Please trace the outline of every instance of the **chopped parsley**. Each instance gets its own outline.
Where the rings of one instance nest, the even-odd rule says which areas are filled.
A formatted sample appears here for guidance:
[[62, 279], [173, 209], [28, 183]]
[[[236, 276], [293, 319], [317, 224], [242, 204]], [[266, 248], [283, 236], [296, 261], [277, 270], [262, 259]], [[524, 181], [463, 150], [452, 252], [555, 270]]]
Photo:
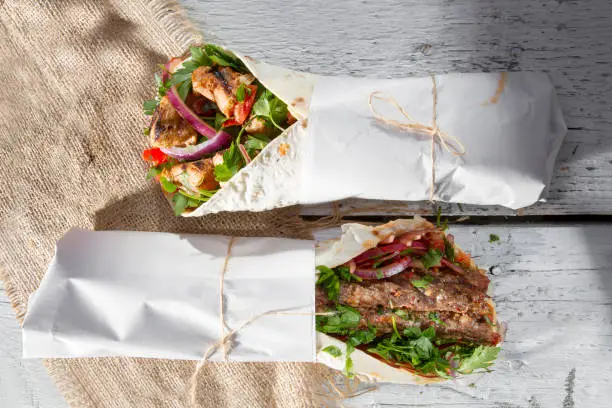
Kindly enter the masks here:
[[236, 93], [236, 98], [238, 102], [244, 102], [246, 98], [246, 96], [250, 96], [252, 92], [253, 91], [244, 84], [242, 84], [237, 88]]
[[333, 356], [334, 357], [340, 357], [342, 354], [342, 352], [337, 346], [331, 345], [322, 349], [322, 351], [327, 353]]
[[253, 106], [252, 111], [253, 117], [260, 117], [270, 121], [277, 128], [282, 131], [286, 130], [278, 124], [286, 121], [288, 110], [286, 104], [266, 89], [258, 97]]
[[491, 243], [496, 242], [500, 240], [500, 237], [498, 235], [494, 234], [490, 234], [489, 237], [489, 242]]
[[154, 100], [148, 100], [144, 101], [143, 106], [143, 110], [145, 115], [151, 116], [154, 112], [157, 107], [158, 102], [157, 101], [153, 99]]
[[330, 300], [337, 301], [339, 297], [340, 289], [340, 282], [341, 280], [349, 282], [354, 281], [359, 283], [362, 279], [355, 275], [350, 273], [350, 269], [345, 266], [339, 266], [334, 269], [321, 265], [316, 268], [319, 272], [319, 276], [317, 280], [316, 285], [325, 289]]
[[419, 279], [411, 280], [411, 283], [414, 287], [419, 288], [425, 288], [434, 281], [434, 277], [430, 275], [425, 275], [423, 278]]
[[435, 266], [440, 266], [440, 264], [442, 257], [442, 253], [438, 250], [431, 248], [423, 255], [422, 260], [425, 269], [428, 269]]
[[446, 325], [440, 318], [438, 312], [431, 312], [428, 314], [428, 318], [432, 321], [440, 326], [444, 326]]
[[224, 66], [228, 66], [240, 72], [244, 72], [248, 71], [240, 59], [232, 55], [220, 47], [212, 44], [208, 44], [204, 46], [204, 50], [208, 58], [213, 62], [219, 65]]
[[257, 151], [263, 150], [270, 140], [266, 135], [262, 134], [256, 134], [252, 135], [249, 135], [244, 145], [249, 155], [254, 156]]
[[315, 317], [317, 330], [324, 333], [330, 334], [347, 335], [351, 329], [356, 329], [361, 318], [360, 312], [351, 307], [342, 305], [337, 305], [336, 308], [337, 313], [330, 315], [318, 315]]
[[223, 163], [216, 165], [214, 169], [215, 179], [220, 182], [226, 182], [232, 178], [244, 165], [244, 159], [240, 153], [235, 142], [233, 142], [230, 147], [230, 148], [223, 152]]
[[455, 250], [454, 246], [445, 236], [444, 239], [445, 252], [445, 256], [450, 262], [454, 262], [455, 258]]
[[160, 177], [160, 183], [164, 191], [165, 191], [169, 193], [173, 193], [177, 190], [177, 186], [173, 183], [164, 177]]

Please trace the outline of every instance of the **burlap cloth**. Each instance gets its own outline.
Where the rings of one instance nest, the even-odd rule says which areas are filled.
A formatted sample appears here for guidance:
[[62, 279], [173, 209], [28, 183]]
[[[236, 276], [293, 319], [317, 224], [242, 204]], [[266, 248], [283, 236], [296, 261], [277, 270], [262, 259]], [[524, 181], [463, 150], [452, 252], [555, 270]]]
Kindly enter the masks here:
[[[153, 95], [153, 74], [169, 56], [181, 54], [189, 43], [201, 40], [173, 4], [165, 1], [76, 0], [66, 1], [0, 1], [0, 265], [5, 288], [21, 322], [26, 310], [28, 297], [37, 287], [53, 254], [55, 242], [71, 227], [157, 231], [305, 237], [309, 234], [307, 226], [300, 220], [296, 208], [253, 214], [223, 214], [197, 219], [176, 219], [158, 187], [144, 180], [145, 166], [139, 157], [146, 139], [142, 132], [148, 121], [141, 111], [142, 101]], [[44, 361], [49, 373], [71, 407], [185, 407], [185, 384], [195, 366], [195, 362], [121, 358], [98, 359], [51, 359]], [[314, 364], [212, 363], [206, 365], [199, 378], [198, 391], [201, 407], [301, 407], [322, 405], [313, 400], [313, 385], [319, 384], [330, 372], [322, 366]]]

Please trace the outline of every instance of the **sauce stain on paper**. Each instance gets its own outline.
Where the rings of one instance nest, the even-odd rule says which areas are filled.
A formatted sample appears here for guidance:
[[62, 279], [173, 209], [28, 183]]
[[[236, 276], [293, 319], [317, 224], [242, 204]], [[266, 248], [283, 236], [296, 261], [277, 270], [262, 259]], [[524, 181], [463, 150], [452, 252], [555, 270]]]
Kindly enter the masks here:
[[481, 105], [486, 106], [490, 104], [495, 104], [497, 103], [505, 88], [507, 80], [507, 74], [506, 72], [502, 72], [501, 74], [500, 72], [500, 79], [499, 77], [497, 88], [494, 95], [487, 101]]

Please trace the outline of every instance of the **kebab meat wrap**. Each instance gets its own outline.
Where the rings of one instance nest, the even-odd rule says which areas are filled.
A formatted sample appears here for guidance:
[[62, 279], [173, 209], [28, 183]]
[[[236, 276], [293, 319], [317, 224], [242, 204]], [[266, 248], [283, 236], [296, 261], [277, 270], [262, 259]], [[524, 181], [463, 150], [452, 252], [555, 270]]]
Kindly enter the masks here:
[[318, 275], [316, 295], [317, 360], [349, 374], [359, 373], [385, 381], [405, 383], [425, 383], [439, 381], [487, 369], [497, 357], [504, 334], [503, 326], [497, 321], [495, 307], [488, 293], [489, 280], [483, 271], [476, 266], [469, 255], [456, 245], [451, 234], [445, 234], [444, 229], [418, 217], [410, 220], [401, 219], [375, 227], [356, 224], [344, 224], [340, 239], [319, 243], [316, 255]]

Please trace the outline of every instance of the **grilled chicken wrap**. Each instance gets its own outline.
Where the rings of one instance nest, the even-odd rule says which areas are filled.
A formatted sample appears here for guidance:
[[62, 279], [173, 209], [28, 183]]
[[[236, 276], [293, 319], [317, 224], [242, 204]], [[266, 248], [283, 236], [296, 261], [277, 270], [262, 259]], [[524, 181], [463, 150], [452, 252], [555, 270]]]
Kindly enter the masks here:
[[[293, 204], [291, 195], [275, 185], [275, 175], [264, 176], [267, 167], [278, 167], [287, 181], [297, 172], [295, 143], [300, 134], [296, 121], [305, 118], [308, 111], [308, 99], [312, 91], [313, 77], [257, 62], [247, 57], [241, 58], [217, 45], [193, 46], [183, 57], [173, 58], [162, 67], [162, 74], [157, 76], [157, 96], [143, 104], [145, 114], [151, 115], [150, 125], [145, 131], [151, 146], [143, 151], [143, 159], [151, 165], [147, 177], [158, 181], [172, 203], [176, 215], [197, 215], [225, 210], [250, 210], [267, 209], [267, 201], [289, 206]], [[227, 205], [238, 202], [242, 205]], [[260, 155], [264, 150], [269, 153]]]
[[320, 243], [317, 252], [316, 320], [318, 360], [337, 369], [344, 369], [347, 374], [362, 373], [386, 381], [424, 383], [446, 379], [488, 368], [496, 358], [503, 335], [502, 326], [497, 322], [494, 304], [488, 294], [489, 279], [474, 263], [468, 254], [455, 245], [453, 235], [445, 234], [444, 229], [416, 216], [413, 220], [398, 220], [376, 227], [353, 224], [344, 224], [340, 240]]

